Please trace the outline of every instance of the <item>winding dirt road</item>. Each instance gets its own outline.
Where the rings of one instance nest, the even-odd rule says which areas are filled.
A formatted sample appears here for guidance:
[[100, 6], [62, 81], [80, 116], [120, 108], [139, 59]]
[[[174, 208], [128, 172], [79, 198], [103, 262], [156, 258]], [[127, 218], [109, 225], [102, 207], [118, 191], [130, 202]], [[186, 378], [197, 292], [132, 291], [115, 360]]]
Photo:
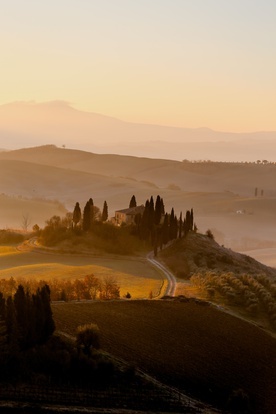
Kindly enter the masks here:
[[151, 252], [147, 255], [147, 260], [155, 267], [162, 272], [168, 281], [168, 285], [165, 292], [164, 296], [175, 296], [176, 285], [177, 283], [175, 276], [161, 263], [155, 258], [154, 259], [154, 254], [155, 253]]
[[[154, 257], [154, 252], [152, 251], [148, 253], [146, 258], [148, 262], [160, 272], [160, 270], [164, 278], [168, 281], [168, 285], [165, 290], [165, 291], [161, 288], [158, 298], [162, 296], [171, 296], [171, 297], [175, 296], [176, 287], [177, 283], [176, 279], [172, 272], [171, 272], [160, 262]], [[34, 237], [29, 240], [17, 246], [17, 250], [21, 252], [27, 252], [31, 251], [37, 253], [43, 254], [47, 256], [57, 255], [60, 256], [60, 253], [54, 249], [46, 248], [42, 248], [37, 242], [37, 237]], [[64, 255], [67, 256], [69, 255]]]

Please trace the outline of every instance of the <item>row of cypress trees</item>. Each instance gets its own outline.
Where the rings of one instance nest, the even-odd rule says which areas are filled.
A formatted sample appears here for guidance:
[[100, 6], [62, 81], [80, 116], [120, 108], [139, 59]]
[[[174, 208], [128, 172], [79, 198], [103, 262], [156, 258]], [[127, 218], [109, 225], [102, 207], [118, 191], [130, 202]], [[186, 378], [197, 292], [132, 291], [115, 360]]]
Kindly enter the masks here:
[[53, 333], [55, 329], [55, 324], [52, 315], [50, 300], [50, 290], [48, 285], [38, 288], [35, 294], [30, 294], [28, 290], [26, 292], [22, 285], [19, 285], [13, 297], [11, 296], [5, 298], [0, 291], [0, 355], [2, 349], [2, 355], [7, 349], [9, 354], [14, 354], [20, 351], [31, 348], [36, 345], [46, 343], [49, 338]]
[[[167, 244], [168, 242], [177, 238], [185, 237], [189, 231], [192, 231], [194, 227], [194, 222], [193, 209], [187, 210], [184, 219], [181, 211], [179, 218], [176, 215], [173, 207], [170, 213], [166, 213], [163, 200], [158, 194], [155, 201], [154, 200], [153, 196], [146, 200], [145, 205], [144, 212], [136, 214], [135, 219], [136, 228], [135, 232], [142, 241], [149, 242], [154, 248], [156, 252], [158, 248], [162, 249], [163, 245]], [[76, 203], [73, 214], [73, 219], [74, 227], [80, 227], [80, 223], [83, 231], [90, 231], [94, 221], [106, 221], [108, 217], [108, 209], [106, 201], [104, 203], [103, 210], [101, 214], [99, 208], [95, 206], [91, 197], [85, 205], [82, 213], [78, 202]], [[129, 208], [137, 207], [136, 198], [133, 194], [129, 204]]]
[[100, 213], [100, 211], [98, 207], [94, 206], [94, 203], [92, 198], [90, 198], [85, 205], [85, 206], [82, 214], [81, 209], [79, 203], [77, 202], [74, 208], [73, 215], [73, 221], [74, 227], [75, 227], [81, 223], [81, 224], [83, 231], [89, 231], [91, 228], [94, 221], [100, 221], [105, 222], [108, 218], [108, 208], [107, 203], [105, 200], [104, 203], [102, 213]]
[[[189, 231], [192, 231], [194, 226], [194, 218], [193, 209], [187, 211], [183, 220], [182, 211], [178, 219], [173, 208], [172, 208], [170, 213], [166, 213], [163, 199], [158, 195], [154, 203], [153, 195], [152, 197], [146, 201], [143, 214], [137, 214], [135, 218], [135, 222], [139, 236], [143, 240], [150, 242], [155, 249], [161, 248], [170, 241], [179, 238], [185, 237]], [[130, 202], [130, 207], [136, 204], [135, 196], [133, 196]]]

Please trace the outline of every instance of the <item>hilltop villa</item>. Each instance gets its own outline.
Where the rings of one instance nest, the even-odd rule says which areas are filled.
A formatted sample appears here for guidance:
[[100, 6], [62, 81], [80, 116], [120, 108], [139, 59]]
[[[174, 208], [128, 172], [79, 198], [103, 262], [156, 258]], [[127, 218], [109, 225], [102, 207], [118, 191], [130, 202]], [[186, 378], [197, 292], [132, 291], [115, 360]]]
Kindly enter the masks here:
[[143, 214], [145, 208], [144, 205], [134, 207], [120, 210], [115, 211], [115, 223], [118, 225], [120, 225], [124, 223], [127, 224], [134, 224], [135, 222], [135, 216], [139, 214]]

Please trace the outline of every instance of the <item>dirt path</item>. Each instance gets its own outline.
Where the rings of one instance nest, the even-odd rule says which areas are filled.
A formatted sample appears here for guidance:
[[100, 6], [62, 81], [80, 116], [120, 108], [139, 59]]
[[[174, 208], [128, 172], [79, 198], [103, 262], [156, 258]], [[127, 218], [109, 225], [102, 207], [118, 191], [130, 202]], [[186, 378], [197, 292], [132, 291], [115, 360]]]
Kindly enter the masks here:
[[155, 258], [154, 259], [154, 254], [155, 253], [151, 252], [147, 254], [147, 260], [155, 267], [162, 272], [165, 277], [168, 281], [168, 285], [164, 294], [166, 296], [175, 296], [176, 285], [177, 283], [175, 276], [162, 264]]

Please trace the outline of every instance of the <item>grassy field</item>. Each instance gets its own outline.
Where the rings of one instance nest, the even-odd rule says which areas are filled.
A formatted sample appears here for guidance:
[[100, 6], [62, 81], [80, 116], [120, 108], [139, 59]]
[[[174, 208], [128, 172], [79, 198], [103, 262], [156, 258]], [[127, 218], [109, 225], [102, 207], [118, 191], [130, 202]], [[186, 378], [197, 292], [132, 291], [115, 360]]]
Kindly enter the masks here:
[[14, 277], [15, 279], [28, 278], [33, 278], [46, 280], [53, 279], [76, 279], [92, 273], [98, 278], [103, 280], [106, 276], [112, 276], [116, 281], [120, 287], [120, 292], [123, 297], [128, 291], [133, 299], [148, 298], [150, 291], [155, 297], [164, 292], [167, 282], [162, 274], [154, 268], [144, 259], [136, 257], [104, 256], [94, 257], [71, 255], [46, 254], [29, 251], [18, 252], [14, 247], [6, 246], [0, 246], [0, 278], [7, 278]]
[[16, 254], [20, 254], [19, 253], [15, 247], [11, 246], [0, 246], [0, 256], [7, 256]]
[[252, 412], [265, 414], [272, 413], [276, 405], [275, 346], [275, 339], [256, 327], [210, 306], [203, 306], [193, 302], [157, 301], [116, 301], [114, 302], [80, 303], [65, 303], [53, 304], [54, 316], [58, 330], [74, 335], [78, 325], [92, 322], [98, 324], [100, 330], [102, 348], [115, 355], [122, 358], [163, 381], [224, 408], [229, 397], [234, 390], [241, 389], [248, 395]]

